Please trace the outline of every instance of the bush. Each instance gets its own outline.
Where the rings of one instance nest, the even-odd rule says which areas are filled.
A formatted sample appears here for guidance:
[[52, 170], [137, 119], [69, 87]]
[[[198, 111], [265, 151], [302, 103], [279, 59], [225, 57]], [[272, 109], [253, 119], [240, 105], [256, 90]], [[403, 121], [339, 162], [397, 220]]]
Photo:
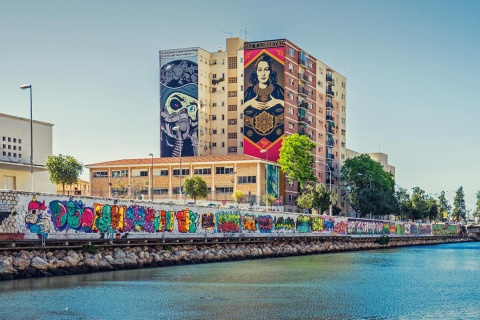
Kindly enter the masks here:
[[86, 250], [89, 254], [96, 255], [94, 254], [98, 253], [98, 247], [92, 244], [87, 246], [86, 245], [85, 252]]
[[375, 242], [381, 245], [388, 245], [389, 243], [390, 238], [387, 236], [385, 235], [381, 237], [376, 240]]

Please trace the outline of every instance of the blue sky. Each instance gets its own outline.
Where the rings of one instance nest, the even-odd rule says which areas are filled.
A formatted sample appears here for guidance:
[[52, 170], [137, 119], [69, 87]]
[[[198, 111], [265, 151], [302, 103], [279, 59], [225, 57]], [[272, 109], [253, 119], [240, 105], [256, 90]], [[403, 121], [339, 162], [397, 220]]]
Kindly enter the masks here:
[[54, 123], [53, 153], [70, 154], [86, 164], [118, 159], [148, 157], [149, 152], [159, 157], [158, 50], [196, 46], [212, 51], [225, 46], [225, 37], [246, 35], [239, 30], [247, 29], [247, 41], [287, 38], [335, 69], [347, 78], [347, 147], [362, 152], [383, 152], [389, 154], [389, 162], [396, 167], [397, 184], [410, 190], [417, 185], [429, 193], [452, 192], [463, 185], [468, 208], [473, 208], [475, 194], [480, 188], [480, 153], [478, 145], [480, 134], [480, 62], [480, 1], [413, 0], [409, 1], [178, 1], [40, 1], [32, 0], [14, 1], [0, 0], [0, 112], [29, 118], [29, 94], [19, 89], [20, 84], [32, 83], [34, 119]]

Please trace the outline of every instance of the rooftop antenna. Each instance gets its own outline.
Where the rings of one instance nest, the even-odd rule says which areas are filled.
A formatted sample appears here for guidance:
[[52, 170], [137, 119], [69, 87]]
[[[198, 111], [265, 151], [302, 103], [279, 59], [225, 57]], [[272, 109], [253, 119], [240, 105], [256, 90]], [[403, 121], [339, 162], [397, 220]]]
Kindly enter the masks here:
[[224, 33], [230, 34], [230, 38], [233, 38], [233, 33], [232, 32], [220, 31]]
[[[247, 31], [246, 26], [244, 30], [245, 40], [247, 40], [247, 33], [248, 35]], [[250, 34], [251, 34], [251, 33], [250, 32]]]

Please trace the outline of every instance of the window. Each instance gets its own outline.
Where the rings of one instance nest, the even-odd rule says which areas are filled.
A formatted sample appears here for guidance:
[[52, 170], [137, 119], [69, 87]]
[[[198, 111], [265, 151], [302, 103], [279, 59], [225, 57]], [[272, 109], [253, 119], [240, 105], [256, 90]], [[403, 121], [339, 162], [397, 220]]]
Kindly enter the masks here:
[[[182, 176], [186, 176], [190, 175], [190, 169], [182, 169]], [[178, 169], [174, 169], [173, 172], [173, 176], [179, 176], [180, 174], [180, 170]]]
[[228, 111], [237, 111], [237, 105], [228, 105]]
[[112, 171], [111, 176], [114, 177], [128, 177], [128, 170], [114, 170], [116, 171]]
[[346, 146], [345, 142], [341, 142], [341, 146], [344, 147]]
[[233, 174], [233, 167], [216, 167], [216, 174]]
[[237, 57], [228, 57], [228, 69], [236, 69], [237, 67]]
[[295, 56], [295, 52], [293, 48], [289, 48], [288, 52], [289, 50], [289, 54], [292, 58], [293, 57]]
[[154, 188], [153, 190], [153, 194], [156, 195], [167, 195], [168, 193], [168, 188], [164, 188], [158, 189]]
[[290, 129], [294, 129], [294, 123], [290, 122], [289, 123], [289, 127]]
[[214, 142], [211, 144], [211, 148], [216, 148], [217, 146], [216, 142]]
[[236, 125], [237, 123], [237, 119], [228, 119], [228, 125]]
[[212, 115], [211, 118], [212, 121], [215, 121], [216, 119], [216, 115]]
[[228, 153], [237, 153], [237, 147], [228, 147]]
[[216, 73], [212, 74], [212, 79], [216, 79], [217, 77]]
[[237, 97], [237, 91], [228, 91], [228, 97]]
[[237, 133], [228, 133], [228, 139], [236, 139], [237, 137]]
[[290, 194], [288, 196], [288, 200], [292, 202], [295, 201], [295, 196]]
[[341, 131], [341, 135], [344, 136], [346, 135], [346, 131], [342, 129]]
[[216, 187], [216, 193], [233, 193], [233, 187]]
[[239, 184], [243, 184], [256, 183], [256, 176], [241, 176], [239, 177], [238, 178], [238, 182]]
[[237, 83], [237, 77], [229, 77], [228, 79], [228, 83]]
[[168, 170], [160, 170], [160, 174], [158, 175], [163, 176], [168, 176], [169, 174]]
[[225, 134], [225, 129], [223, 127], [221, 130], [222, 135], [223, 134]]
[[288, 94], [290, 100], [294, 100], [294, 95], [290, 90]]
[[181, 193], [178, 191], [181, 189], [178, 187], [173, 187], [172, 189], [172, 193], [176, 195]]
[[148, 176], [148, 172], [149, 171], [144, 170], [140, 171], [140, 176]]
[[217, 130], [215, 129], [213, 129], [212, 132], [212, 134], [217, 134]]
[[93, 172], [93, 178], [97, 178], [108, 177], [108, 171], [95, 171], [97, 172]]
[[203, 175], [207, 175], [211, 174], [211, 168], [197, 168], [199, 169], [194, 169], [194, 174]]
[[222, 120], [225, 120], [225, 116], [222, 114], [221, 116]]
[[212, 107], [217, 107], [217, 103], [215, 102], [213, 102], [212, 105]]

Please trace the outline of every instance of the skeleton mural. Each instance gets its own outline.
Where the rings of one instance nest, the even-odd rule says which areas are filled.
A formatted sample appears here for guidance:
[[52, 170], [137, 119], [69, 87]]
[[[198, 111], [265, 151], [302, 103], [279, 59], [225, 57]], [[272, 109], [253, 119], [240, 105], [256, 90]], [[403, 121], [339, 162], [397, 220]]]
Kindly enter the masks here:
[[160, 58], [161, 62], [160, 77], [160, 93], [161, 97], [160, 102], [161, 111], [160, 115], [161, 121], [161, 157], [198, 156], [198, 71], [197, 56], [184, 57], [183, 59], [172, 60], [172, 58], [164, 58], [161, 51]]

